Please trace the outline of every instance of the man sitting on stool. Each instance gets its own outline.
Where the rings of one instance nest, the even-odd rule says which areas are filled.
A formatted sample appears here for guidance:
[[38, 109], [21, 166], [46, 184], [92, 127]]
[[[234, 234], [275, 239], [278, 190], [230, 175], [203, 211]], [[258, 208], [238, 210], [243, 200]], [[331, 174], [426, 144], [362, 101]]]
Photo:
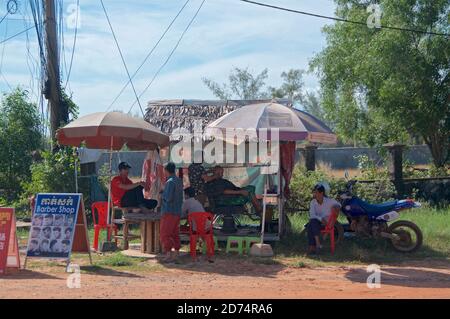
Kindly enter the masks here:
[[319, 253], [322, 247], [320, 241], [320, 234], [321, 230], [325, 227], [332, 212], [335, 211], [337, 215], [341, 206], [336, 200], [330, 198], [325, 195], [325, 187], [321, 184], [316, 184], [313, 190], [313, 194], [314, 198], [310, 204], [310, 218], [309, 222], [307, 226], [307, 230], [309, 246], [308, 254], [312, 254]]
[[207, 193], [215, 202], [221, 204], [218, 206], [242, 206], [250, 202], [251, 202], [255, 210], [259, 214], [261, 214], [262, 208], [255, 195], [255, 187], [251, 185], [241, 188], [236, 186], [231, 182], [223, 178], [224, 170], [221, 166], [216, 166], [214, 169], [214, 173], [215, 179], [209, 182], [205, 185]]
[[125, 162], [121, 162], [118, 167], [119, 171], [119, 175], [113, 178], [111, 184], [111, 190], [113, 202], [114, 206], [118, 206], [123, 208], [132, 207], [139, 207], [143, 213], [151, 213], [153, 209], [157, 206], [158, 202], [155, 200], [149, 199], [145, 199], [143, 195], [143, 190], [146, 182], [138, 182], [134, 183], [128, 178], [129, 168], [132, 168], [129, 164]]

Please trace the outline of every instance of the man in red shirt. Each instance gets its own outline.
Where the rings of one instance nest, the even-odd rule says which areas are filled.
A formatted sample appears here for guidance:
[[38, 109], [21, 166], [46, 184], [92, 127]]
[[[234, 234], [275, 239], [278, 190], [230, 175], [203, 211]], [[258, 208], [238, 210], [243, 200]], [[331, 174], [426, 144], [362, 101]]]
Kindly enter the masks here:
[[114, 206], [123, 207], [137, 207], [141, 208], [144, 212], [148, 212], [148, 210], [154, 209], [157, 205], [157, 200], [145, 199], [143, 195], [143, 190], [146, 182], [139, 182], [133, 183], [128, 177], [129, 170], [131, 167], [127, 162], [121, 162], [118, 167], [119, 171], [119, 175], [113, 178], [111, 184], [111, 188], [112, 198]]

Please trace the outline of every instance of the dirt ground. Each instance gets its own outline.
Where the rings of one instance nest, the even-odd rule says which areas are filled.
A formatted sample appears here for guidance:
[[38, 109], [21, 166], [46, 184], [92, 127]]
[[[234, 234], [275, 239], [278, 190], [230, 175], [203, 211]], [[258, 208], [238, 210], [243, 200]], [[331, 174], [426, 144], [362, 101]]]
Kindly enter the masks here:
[[89, 270], [89, 267], [82, 267], [81, 278], [81, 288], [67, 288], [66, 282], [69, 274], [65, 273], [63, 266], [32, 267], [31, 269], [9, 274], [0, 278], [0, 298], [230, 298], [234, 299], [247, 298], [417, 298], [450, 298], [450, 260], [426, 261], [395, 265], [381, 266], [381, 288], [368, 289], [366, 282], [368, 274], [364, 265], [347, 267], [293, 267], [280, 263], [268, 264], [256, 263], [243, 259], [217, 259], [214, 264], [203, 262], [192, 263], [186, 257], [181, 265], [169, 265], [159, 266], [155, 260], [149, 260], [142, 263], [154, 263], [156, 267], [145, 270], [133, 269], [124, 270], [119, 267], [101, 267]]

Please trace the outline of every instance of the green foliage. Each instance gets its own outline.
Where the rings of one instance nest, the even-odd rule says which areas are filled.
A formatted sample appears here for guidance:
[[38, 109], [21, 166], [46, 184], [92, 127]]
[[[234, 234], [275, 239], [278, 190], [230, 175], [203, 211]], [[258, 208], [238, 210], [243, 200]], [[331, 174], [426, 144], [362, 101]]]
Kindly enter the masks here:
[[330, 194], [327, 195], [332, 198], [337, 198], [338, 192], [344, 189], [345, 183], [344, 179], [338, 179], [328, 176], [323, 171], [308, 171], [301, 165], [297, 165], [294, 169], [290, 185], [291, 195], [287, 203], [287, 210], [292, 211], [309, 210], [309, 205], [312, 199], [312, 188], [319, 182], [327, 182], [330, 186]]
[[264, 69], [260, 74], [253, 74], [247, 69], [234, 68], [229, 75], [228, 83], [219, 84], [207, 78], [203, 78], [203, 82], [212, 92], [217, 97], [225, 100], [234, 98], [250, 100], [276, 98], [285, 98], [291, 100], [294, 106], [304, 110], [322, 120], [326, 123], [330, 124], [326, 117], [319, 97], [313, 92], [304, 91], [304, 84], [303, 77], [306, 71], [299, 69], [290, 69], [289, 71], [281, 73], [282, 84], [278, 87], [265, 87], [268, 76], [268, 70]]
[[62, 90], [61, 94], [62, 96], [62, 102], [63, 106], [67, 109], [68, 113], [68, 114], [72, 116], [72, 119], [77, 119], [79, 114], [79, 107], [74, 103], [72, 99], [72, 95], [70, 96], [64, 91], [66, 90]]
[[31, 174], [29, 168], [33, 160], [32, 153], [41, 146], [42, 140], [42, 136], [40, 132], [40, 119], [38, 109], [36, 105], [28, 101], [28, 93], [18, 88], [10, 94], [5, 95], [1, 103], [0, 110], [0, 161], [2, 165], [0, 172], [0, 189], [4, 190], [5, 201], [12, 201], [17, 199], [21, 191], [21, 183], [27, 180]]
[[[329, 197], [334, 198], [338, 200], [338, 193], [345, 190], [346, 180], [329, 176], [324, 172], [319, 170], [313, 171], [308, 171], [301, 165], [297, 165], [294, 169], [290, 185], [291, 195], [286, 205], [287, 210], [295, 212], [309, 210], [310, 201], [312, 200], [312, 190], [315, 185], [320, 182], [327, 182], [330, 186], [330, 192]], [[386, 168], [377, 168], [375, 164], [367, 156], [363, 155], [358, 157], [359, 167], [361, 174], [358, 179], [362, 181], [367, 180], [375, 180], [375, 182], [367, 183], [356, 183], [353, 190], [354, 194], [364, 200], [373, 203], [378, 203], [393, 199], [396, 194], [395, 185], [391, 182], [389, 173]]]
[[100, 185], [104, 193], [108, 194], [108, 186], [110, 182], [110, 170], [109, 163], [104, 163], [100, 168], [98, 173]]
[[[381, 29], [371, 29], [360, 25], [338, 22], [324, 28], [328, 46], [312, 60], [311, 66], [321, 78], [322, 100], [328, 119], [333, 122], [339, 135], [348, 141], [362, 142], [371, 146], [391, 142], [403, 142], [407, 136], [419, 134], [430, 148], [436, 167], [443, 167], [449, 158], [450, 132], [450, 108], [448, 99], [450, 78], [450, 43], [447, 37]], [[413, 29], [449, 33], [450, 29], [448, 22], [450, 2], [443, 0], [378, 0], [382, 13], [381, 23], [385, 25], [408, 27]], [[358, 21], [367, 21], [367, 1], [337, 0], [336, 16]]]
[[331, 128], [332, 128], [332, 123], [327, 119], [326, 114], [321, 104], [320, 98], [321, 97], [312, 92], [308, 92], [308, 91], [303, 95], [302, 105], [305, 111], [310, 114], [321, 120], [325, 123]]
[[207, 78], [202, 79], [204, 83], [212, 92], [218, 98], [226, 100], [237, 97], [237, 98], [246, 100], [267, 98], [267, 94], [262, 91], [265, 86], [265, 82], [268, 77], [268, 70], [264, 69], [260, 74], [254, 75], [247, 68], [243, 69], [238, 68], [234, 68], [229, 75], [229, 83], [221, 85]]
[[393, 200], [396, 194], [396, 190], [394, 185], [391, 181], [390, 174], [386, 167], [378, 168], [373, 161], [372, 161], [365, 155], [361, 155], [357, 157], [358, 159], [358, 166], [361, 172], [359, 180], [375, 180], [375, 182], [365, 183], [362, 182], [355, 185], [353, 190], [355, 195], [366, 201], [373, 203], [379, 203], [384, 201]]
[[269, 87], [269, 91], [271, 96], [275, 98], [287, 98], [292, 101], [295, 105], [303, 102], [304, 98], [304, 95], [302, 91], [304, 85], [303, 76], [305, 72], [304, 70], [296, 69], [292, 69], [287, 72], [282, 72], [281, 77], [283, 82], [280, 88]]
[[73, 148], [69, 147], [63, 148], [54, 153], [46, 151], [42, 152], [43, 159], [42, 161], [31, 165], [31, 181], [23, 183], [24, 192], [23, 197], [29, 198], [28, 197], [37, 193], [50, 193], [54, 192], [63, 193], [75, 193], [75, 164], [76, 156]]

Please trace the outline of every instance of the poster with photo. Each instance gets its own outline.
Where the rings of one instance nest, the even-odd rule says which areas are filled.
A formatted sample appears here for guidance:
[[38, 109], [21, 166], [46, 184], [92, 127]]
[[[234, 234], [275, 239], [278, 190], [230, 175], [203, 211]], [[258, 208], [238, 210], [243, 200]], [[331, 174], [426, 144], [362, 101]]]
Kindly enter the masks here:
[[36, 203], [32, 218], [32, 222], [27, 249], [27, 257], [54, 258], [69, 259], [71, 253], [81, 198], [81, 194], [38, 194], [36, 198]]

